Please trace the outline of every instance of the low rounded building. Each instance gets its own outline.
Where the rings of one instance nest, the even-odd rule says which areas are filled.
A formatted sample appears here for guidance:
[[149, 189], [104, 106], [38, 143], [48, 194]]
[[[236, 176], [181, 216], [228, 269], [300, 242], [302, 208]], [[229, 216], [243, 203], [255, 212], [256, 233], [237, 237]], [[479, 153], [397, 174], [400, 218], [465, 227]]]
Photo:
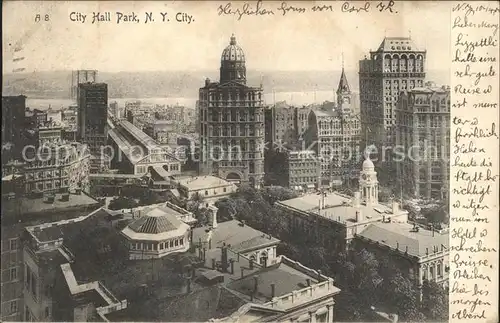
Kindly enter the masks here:
[[129, 245], [129, 259], [143, 259], [160, 258], [175, 252], [184, 252], [188, 250], [190, 246], [190, 226], [182, 221], [174, 214], [168, 213], [158, 208], [155, 208], [145, 215], [131, 223], [122, 230], [122, 235], [126, 238]]

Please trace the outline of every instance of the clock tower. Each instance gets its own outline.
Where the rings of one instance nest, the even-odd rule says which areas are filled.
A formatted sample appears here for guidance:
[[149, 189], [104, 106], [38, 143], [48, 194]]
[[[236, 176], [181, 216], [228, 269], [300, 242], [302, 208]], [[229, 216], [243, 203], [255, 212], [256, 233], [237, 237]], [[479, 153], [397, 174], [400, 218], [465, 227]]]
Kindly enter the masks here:
[[367, 156], [362, 165], [362, 169], [360, 173], [359, 186], [361, 193], [361, 199], [367, 204], [365, 205], [372, 204], [370, 205], [378, 204], [378, 185], [377, 174], [373, 162]]

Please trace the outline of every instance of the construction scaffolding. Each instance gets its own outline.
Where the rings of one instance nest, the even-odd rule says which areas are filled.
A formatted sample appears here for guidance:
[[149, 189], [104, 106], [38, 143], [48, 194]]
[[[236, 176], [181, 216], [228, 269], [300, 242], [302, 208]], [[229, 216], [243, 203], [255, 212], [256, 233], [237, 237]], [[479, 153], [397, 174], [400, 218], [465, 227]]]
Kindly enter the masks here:
[[78, 85], [82, 83], [86, 83], [90, 82], [93, 83], [97, 82], [97, 78], [98, 72], [97, 70], [76, 70], [72, 71], [72, 76], [70, 94], [72, 100], [77, 100], [77, 95]]

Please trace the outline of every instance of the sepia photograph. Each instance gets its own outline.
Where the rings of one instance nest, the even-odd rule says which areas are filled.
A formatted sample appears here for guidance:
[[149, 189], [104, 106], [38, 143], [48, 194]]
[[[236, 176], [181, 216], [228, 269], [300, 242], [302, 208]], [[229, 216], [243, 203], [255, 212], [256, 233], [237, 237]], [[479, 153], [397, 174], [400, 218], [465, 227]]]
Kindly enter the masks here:
[[13, 322], [496, 322], [498, 318], [498, 42], [499, 2], [392, 1], [4, 1], [2, 8], [2, 174], [1, 321]]

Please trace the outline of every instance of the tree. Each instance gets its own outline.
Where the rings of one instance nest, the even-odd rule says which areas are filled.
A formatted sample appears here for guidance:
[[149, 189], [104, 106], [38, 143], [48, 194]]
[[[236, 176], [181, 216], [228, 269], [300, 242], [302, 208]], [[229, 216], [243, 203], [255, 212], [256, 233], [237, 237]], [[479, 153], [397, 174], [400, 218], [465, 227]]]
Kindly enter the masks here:
[[275, 202], [280, 201], [291, 199], [298, 197], [297, 193], [288, 188], [283, 187], [279, 186], [269, 186], [271, 187], [266, 187], [261, 190], [262, 197], [271, 205], [274, 205]]
[[342, 290], [342, 292], [336, 297], [335, 301], [336, 305], [334, 308], [336, 312], [334, 316], [336, 321], [343, 322], [358, 322], [363, 321], [363, 315], [360, 309], [364, 308], [354, 293], [348, 290]]
[[439, 224], [448, 223], [449, 221], [449, 214], [448, 210], [449, 206], [447, 203], [440, 203], [438, 204], [430, 204], [432, 205], [422, 207], [422, 215], [426, 218], [428, 222], [435, 224]]
[[113, 210], [129, 209], [137, 207], [139, 204], [133, 199], [129, 197], [117, 197], [115, 198], [109, 202], [108, 209]]
[[189, 199], [186, 206], [187, 210], [194, 213], [197, 212], [204, 203], [204, 199], [199, 192], [195, 192]]
[[380, 203], [381, 202], [386, 203], [390, 201], [393, 196], [393, 193], [391, 189], [387, 187], [383, 186], [379, 186], [378, 195]]
[[386, 294], [386, 302], [404, 321], [418, 321], [425, 320], [425, 316], [420, 312], [419, 301], [419, 292], [414, 283], [400, 273], [398, 273], [390, 280], [385, 280], [385, 289], [393, 292]]
[[443, 288], [433, 281], [429, 281], [425, 280], [422, 287], [422, 313], [426, 316], [428, 320], [435, 321], [448, 321], [449, 315], [449, 294]]

